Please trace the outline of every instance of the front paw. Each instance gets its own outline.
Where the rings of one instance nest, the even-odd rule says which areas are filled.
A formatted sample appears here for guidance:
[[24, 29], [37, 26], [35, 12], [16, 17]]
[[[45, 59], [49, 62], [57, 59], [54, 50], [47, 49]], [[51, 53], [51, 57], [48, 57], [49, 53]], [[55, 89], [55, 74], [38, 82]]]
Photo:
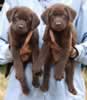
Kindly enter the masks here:
[[41, 91], [45, 92], [48, 91], [49, 88], [48, 83], [43, 83], [40, 87]]
[[77, 92], [73, 84], [69, 84], [71, 85], [68, 84], [68, 87], [69, 91], [74, 95], [78, 94], [77, 93]]
[[40, 86], [39, 77], [38, 75], [33, 74], [33, 78], [32, 83], [35, 88], [38, 88]]
[[25, 86], [22, 87], [22, 92], [23, 90], [24, 95], [27, 95], [25, 96], [29, 95], [30, 91], [28, 87], [27, 87], [25, 83]]
[[23, 77], [17, 77], [18, 81], [19, 80], [22, 90], [25, 95], [29, 95], [30, 89], [29, 89], [25, 78]]
[[37, 80], [38, 81], [33, 80], [32, 83], [32, 85], [36, 88], [38, 88], [40, 85], [39, 81]]
[[56, 80], [62, 81], [60, 80], [64, 79], [64, 74], [55, 74], [55, 76], [54, 76]]
[[24, 75], [24, 73], [16, 73], [15, 78], [16, 76], [16, 79], [22, 82], [25, 80]]

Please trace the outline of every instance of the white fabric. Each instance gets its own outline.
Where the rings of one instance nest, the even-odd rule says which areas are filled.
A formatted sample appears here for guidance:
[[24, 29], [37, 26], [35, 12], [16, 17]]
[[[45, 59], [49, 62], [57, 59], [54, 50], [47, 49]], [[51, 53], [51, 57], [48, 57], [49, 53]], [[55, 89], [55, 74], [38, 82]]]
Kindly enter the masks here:
[[[22, 93], [19, 81], [15, 79], [15, 73], [14, 69], [12, 69], [11, 74], [9, 78], [8, 86], [5, 98], [5, 100], [85, 100], [85, 87], [83, 79], [81, 73], [81, 66], [78, 62], [84, 63], [83, 58], [82, 60], [82, 56], [85, 60], [86, 62], [86, 58], [85, 58], [87, 55], [85, 55], [87, 51], [87, 49], [85, 49], [83, 45], [80, 45], [82, 39], [84, 35], [84, 31], [86, 34], [87, 30], [85, 27], [87, 22], [85, 20], [87, 20], [87, 18], [83, 16], [83, 14], [83, 13], [86, 14], [86, 11], [84, 10], [87, 10], [86, 7], [87, 3], [83, 3], [83, 1], [81, 0], [69, 0], [69, 2], [66, 0], [47, 0], [47, 3], [45, 0], [41, 0], [41, 2], [38, 2], [38, 0], [6, 0], [2, 10], [2, 14], [3, 13], [1, 17], [0, 30], [0, 38], [2, 38], [7, 41], [7, 33], [9, 25], [8, 21], [7, 20], [5, 15], [7, 10], [15, 6], [24, 6], [29, 7], [36, 12], [40, 19], [40, 16], [45, 9], [45, 7], [50, 6], [53, 4], [58, 3], [65, 3], [71, 6], [76, 10], [77, 14], [77, 16], [75, 22], [77, 28], [78, 34], [78, 40], [77, 42], [80, 47], [80, 49], [76, 46], [80, 54], [76, 60], [77, 61], [75, 70], [74, 79], [74, 84], [76, 89], [78, 93], [76, 96], [73, 95], [68, 91], [67, 86], [64, 79], [61, 81], [55, 81], [54, 76], [53, 78], [54, 72], [53, 67], [51, 70], [51, 76], [49, 86], [50, 84], [50, 88], [48, 92], [42, 93], [39, 89], [35, 89], [32, 85], [32, 75], [31, 71], [32, 69], [31, 64], [28, 65], [25, 72], [26, 72], [26, 76], [28, 84], [31, 89], [31, 91], [29, 95], [28, 96], [24, 96]], [[0, 41], [0, 64], [3, 64], [11, 61], [12, 59], [12, 57], [8, 48], [8, 44], [1, 40]], [[45, 27], [42, 21], [41, 22], [38, 28], [39, 30], [39, 37], [40, 35], [39, 44], [40, 48], [43, 42], [42, 39], [44, 30], [44, 26]], [[84, 43], [85, 47], [87, 47], [87, 43], [85, 41]], [[80, 26], [82, 23], [83, 21], [83, 27], [80, 27]], [[83, 53], [82, 54], [80, 53], [83, 49]], [[84, 20], [82, 20], [83, 17], [84, 17]], [[79, 21], [81, 20], [82, 22]], [[77, 25], [76, 23], [77, 20]], [[84, 57], [83, 55], [84, 53]], [[7, 49], [4, 49], [5, 48]]]

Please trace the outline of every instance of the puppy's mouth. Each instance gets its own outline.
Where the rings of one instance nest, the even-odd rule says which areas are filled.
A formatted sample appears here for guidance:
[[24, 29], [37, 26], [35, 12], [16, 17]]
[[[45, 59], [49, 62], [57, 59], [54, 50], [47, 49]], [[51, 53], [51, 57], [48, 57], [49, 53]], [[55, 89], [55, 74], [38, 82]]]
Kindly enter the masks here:
[[66, 27], [66, 25], [62, 24], [54, 24], [54, 26], [53, 24], [51, 28], [54, 30], [59, 32], [64, 30]]
[[28, 30], [25, 26], [23, 29], [19, 28], [18, 29], [17, 27], [15, 31], [19, 33], [20, 35], [24, 34], [28, 32]]

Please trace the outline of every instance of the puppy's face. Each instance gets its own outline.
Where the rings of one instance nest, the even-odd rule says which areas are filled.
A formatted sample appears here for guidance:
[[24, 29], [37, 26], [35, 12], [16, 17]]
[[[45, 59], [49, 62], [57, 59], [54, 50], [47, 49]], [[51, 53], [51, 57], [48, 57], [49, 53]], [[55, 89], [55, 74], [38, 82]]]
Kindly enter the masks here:
[[69, 20], [68, 17], [67, 13], [64, 9], [56, 8], [57, 9], [52, 9], [51, 14], [49, 18], [50, 27], [54, 30], [59, 31], [61, 31], [65, 29], [67, 25]]
[[45, 23], [45, 24], [49, 25], [50, 28], [56, 31], [61, 31], [65, 29], [69, 23], [70, 21], [71, 23], [74, 19], [76, 14], [75, 11], [67, 6], [60, 4], [56, 4], [46, 10], [42, 15], [42, 19]]
[[32, 30], [38, 26], [39, 22], [39, 20], [36, 14], [28, 8], [24, 7], [16, 7], [12, 9], [7, 12], [7, 17], [9, 21], [10, 23], [11, 21], [11, 28], [15, 33], [22, 34], [28, 33], [31, 29]]

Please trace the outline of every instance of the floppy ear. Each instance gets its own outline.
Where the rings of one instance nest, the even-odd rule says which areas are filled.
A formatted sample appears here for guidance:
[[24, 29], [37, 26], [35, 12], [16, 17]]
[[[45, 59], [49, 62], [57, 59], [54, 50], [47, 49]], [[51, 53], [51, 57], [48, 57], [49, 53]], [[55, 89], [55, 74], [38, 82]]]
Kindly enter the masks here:
[[43, 12], [41, 16], [42, 19], [45, 24], [48, 25], [49, 21], [49, 17], [51, 14], [51, 8], [49, 8]]
[[32, 30], [36, 28], [40, 23], [40, 21], [38, 17], [34, 12], [32, 15], [32, 23], [31, 28]]
[[75, 10], [69, 7], [67, 7], [65, 8], [68, 14], [69, 18], [70, 21], [73, 22], [74, 18], [75, 20], [76, 14]]
[[13, 8], [9, 10], [8, 10], [6, 14], [7, 16], [8, 21], [11, 22], [14, 15], [17, 9], [18, 8]]

